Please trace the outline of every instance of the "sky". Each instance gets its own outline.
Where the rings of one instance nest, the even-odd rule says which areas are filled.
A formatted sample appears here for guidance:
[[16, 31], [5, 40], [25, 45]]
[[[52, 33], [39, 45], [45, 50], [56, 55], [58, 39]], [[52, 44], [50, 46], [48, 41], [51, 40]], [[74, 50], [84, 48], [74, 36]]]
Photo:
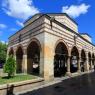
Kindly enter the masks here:
[[38, 13], [66, 13], [78, 23], [78, 29], [79, 33], [87, 33], [92, 37], [92, 41], [94, 45], [95, 43], [95, 0], [0, 0], [0, 41], [4, 42], [4, 41], [8, 42], [8, 38], [13, 34], [19, 30], [23, 27], [24, 27], [23, 22], [24, 22], [29, 18], [35, 14]]

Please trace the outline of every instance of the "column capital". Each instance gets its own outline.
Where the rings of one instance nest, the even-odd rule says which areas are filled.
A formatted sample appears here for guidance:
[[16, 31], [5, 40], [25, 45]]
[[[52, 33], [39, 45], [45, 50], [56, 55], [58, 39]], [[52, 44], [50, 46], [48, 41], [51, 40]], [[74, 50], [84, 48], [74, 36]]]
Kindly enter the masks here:
[[14, 49], [14, 55], [16, 55], [16, 49]]
[[81, 57], [78, 57], [78, 60], [81, 60]]
[[71, 58], [71, 56], [67, 56], [67, 58]]

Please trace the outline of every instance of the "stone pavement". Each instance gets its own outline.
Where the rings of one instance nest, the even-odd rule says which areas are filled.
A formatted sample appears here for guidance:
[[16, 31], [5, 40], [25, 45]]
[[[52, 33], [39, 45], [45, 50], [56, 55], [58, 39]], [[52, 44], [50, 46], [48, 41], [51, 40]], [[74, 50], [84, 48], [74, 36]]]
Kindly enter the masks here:
[[[45, 82], [45, 84], [38, 87], [36, 87], [29, 89], [29, 90], [17, 93], [14, 95], [21, 95], [19, 94], [24, 95], [29, 95], [27, 94], [23, 94], [25, 93], [37, 90], [45, 88], [49, 86], [55, 85], [59, 83], [60, 84], [64, 79], [64, 81], [68, 79], [71, 79], [75, 77], [81, 77], [83, 75], [88, 74], [93, 72], [94, 71], [91, 71], [87, 72], [83, 72], [80, 74], [76, 73], [71, 76], [72, 77], [67, 76], [58, 78], [55, 78], [54, 81], [49, 82]], [[31, 95], [33, 94], [28, 94]]]

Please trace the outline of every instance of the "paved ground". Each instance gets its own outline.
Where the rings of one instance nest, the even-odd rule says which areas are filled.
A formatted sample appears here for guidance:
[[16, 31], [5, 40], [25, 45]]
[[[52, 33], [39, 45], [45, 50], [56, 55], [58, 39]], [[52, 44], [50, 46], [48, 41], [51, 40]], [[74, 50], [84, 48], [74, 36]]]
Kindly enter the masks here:
[[78, 76], [73, 78], [67, 79], [65, 80], [60, 83], [54, 84], [54, 85], [42, 88], [40, 88], [40, 89], [25, 93], [26, 94], [19, 94], [22, 95], [95, 95], [95, 72], [93, 73], [85, 74], [81, 76]]

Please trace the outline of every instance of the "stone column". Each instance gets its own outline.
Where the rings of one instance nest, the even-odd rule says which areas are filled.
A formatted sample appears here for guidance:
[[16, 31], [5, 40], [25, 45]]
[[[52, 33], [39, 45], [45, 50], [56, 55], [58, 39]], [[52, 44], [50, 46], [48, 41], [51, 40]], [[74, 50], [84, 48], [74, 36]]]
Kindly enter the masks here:
[[44, 56], [41, 50], [40, 55], [40, 63], [39, 63], [40, 75], [42, 77], [44, 77]]
[[80, 67], [81, 58], [79, 56], [78, 63], [78, 73], [81, 73], [81, 65]]
[[16, 62], [16, 50], [14, 50], [14, 58]]
[[70, 58], [72, 57], [68, 56], [67, 61], [67, 70], [66, 74], [69, 75], [71, 75], [70, 68]]
[[86, 57], [85, 66], [85, 70], [88, 71], [89, 71], [89, 62], [88, 53], [86, 53]]
[[[16, 66], [17, 65], [16, 54], [16, 50], [14, 50], [14, 58], [16, 62]], [[17, 68], [15, 71], [15, 75], [17, 70]]]
[[40, 57], [40, 74], [43, 78], [44, 76], [45, 81], [52, 81], [54, 78], [54, 57], [52, 48], [47, 44], [45, 43], [43, 48], [42, 49]]
[[23, 54], [23, 60], [22, 67], [22, 71], [23, 73], [27, 73], [27, 54], [26, 49], [24, 49]]
[[93, 70], [92, 58], [91, 59], [91, 70]]
[[86, 68], [86, 62], [87, 58], [84, 62], [84, 72], [87, 71]]

